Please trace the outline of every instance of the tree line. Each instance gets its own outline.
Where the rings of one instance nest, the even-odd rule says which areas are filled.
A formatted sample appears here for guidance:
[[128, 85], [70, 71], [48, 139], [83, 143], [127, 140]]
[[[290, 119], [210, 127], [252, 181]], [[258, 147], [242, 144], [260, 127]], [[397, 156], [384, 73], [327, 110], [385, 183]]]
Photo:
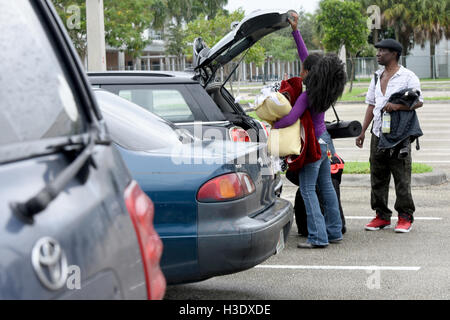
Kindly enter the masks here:
[[[430, 56], [434, 56], [436, 45], [445, 37], [450, 38], [450, 5], [448, 0], [321, 0], [315, 13], [307, 13], [301, 8], [292, 8], [299, 12], [299, 27], [309, 50], [319, 50], [337, 53], [344, 44], [347, 50], [347, 56], [352, 62], [355, 57], [374, 56], [376, 51], [373, 44], [384, 38], [396, 38], [404, 47], [403, 56], [406, 56], [414, 45], [424, 46], [428, 40], [430, 44]], [[145, 30], [150, 28], [156, 31], [162, 31], [166, 42], [166, 54], [189, 58], [192, 54], [192, 41], [199, 36], [211, 47], [230, 31], [232, 22], [241, 20], [245, 14], [241, 9], [231, 13], [224, 9], [228, 0], [104, 0], [104, 8], [106, 43], [127, 53], [135, 58], [139, 57], [151, 40], [142, 36]], [[269, 57], [275, 60], [294, 61], [297, 57], [296, 47], [290, 34], [291, 29], [287, 28], [267, 36], [251, 48], [247, 54], [245, 60], [261, 66]], [[71, 5], [78, 5], [81, 10], [80, 28], [68, 29], [69, 33], [81, 57], [86, 56], [86, 33], [85, 0], [52, 0], [64, 22], [73, 14], [66, 9]], [[379, 29], [369, 30], [367, 7], [375, 5], [380, 8]]]
[[[105, 37], [106, 43], [111, 46], [127, 53], [134, 58], [139, 57], [147, 45], [151, 43], [151, 39], [143, 36], [145, 31], [151, 28], [156, 31], [168, 29], [169, 44], [173, 44], [173, 39], [180, 36], [176, 30], [182, 30], [184, 24], [193, 20], [201, 14], [212, 20], [218, 11], [227, 4], [228, 0], [104, 0]], [[51, 0], [64, 24], [82, 60], [86, 57], [87, 51], [86, 18], [86, 0]], [[175, 51], [174, 47], [168, 46], [167, 51]], [[69, 23], [77, 20], [79, 23]]]

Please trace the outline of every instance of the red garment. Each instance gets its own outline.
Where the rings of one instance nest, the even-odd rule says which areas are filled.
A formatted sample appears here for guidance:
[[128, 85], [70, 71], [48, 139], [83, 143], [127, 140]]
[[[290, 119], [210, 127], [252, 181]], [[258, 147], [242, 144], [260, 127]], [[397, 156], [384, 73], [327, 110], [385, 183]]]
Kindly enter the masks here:
[[290, 97], [290, 102], [292, 106], [293, 106], [298, 98], [302, 92], [302, 78], [298, 77], [294, 77], [287, 80], [283, 80], [281, 83], [279, 91], [280, 93], [287, 92], [289, 93]]
[[301, 123], [301, 130], [302, 148], [299, 156], [289, 156], [285, 159], [288, 165], [288, 171], [297, 171], [301, 169], [304, 165], [317, 161], [321, 158], [321, 148], [319, 143], [315, 136], [315, 132], [313, 122], [309, 110], [306, 110], [300, 119]]

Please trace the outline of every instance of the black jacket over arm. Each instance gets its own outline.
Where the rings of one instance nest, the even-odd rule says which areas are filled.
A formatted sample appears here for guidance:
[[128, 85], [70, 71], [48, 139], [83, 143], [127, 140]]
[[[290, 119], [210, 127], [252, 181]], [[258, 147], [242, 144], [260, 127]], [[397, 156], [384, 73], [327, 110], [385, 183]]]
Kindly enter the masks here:
[[[418, 138], [423, 135], [415, 109], [408, 111], [397, 111], [391, 112], [391, 126], [390, 133], [381, 133], [380, 138], [378, 149], [392, 149], [398, 146], [405, 147]], [[404, 89], [392, 95], [388, 102], [405, 105], [411, 108], [415, 106], [419, 100], [420, 92], [412, 89]]]

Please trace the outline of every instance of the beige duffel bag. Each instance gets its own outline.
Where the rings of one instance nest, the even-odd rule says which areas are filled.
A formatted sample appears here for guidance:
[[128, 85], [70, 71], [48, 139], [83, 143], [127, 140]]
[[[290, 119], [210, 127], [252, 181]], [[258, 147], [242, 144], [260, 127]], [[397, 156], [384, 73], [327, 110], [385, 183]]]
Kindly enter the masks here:
[[[268, 140], [268, 152], [272, 155], [281, 157], [291, 155], [299, 155], [301, 148], [301, 138], [300, 134], [301, 130], [301, 123], [299, 118], [294, 124], [288, 127], [280, 129], [271, 129]], [[285, 116], [288, 115], [292, 107], [290, 103], [285, 96], [278, 92], [272, 92], [260, 100], [255, 110], [256, 115], [261, 119], [270, 123], [271, 125]]]

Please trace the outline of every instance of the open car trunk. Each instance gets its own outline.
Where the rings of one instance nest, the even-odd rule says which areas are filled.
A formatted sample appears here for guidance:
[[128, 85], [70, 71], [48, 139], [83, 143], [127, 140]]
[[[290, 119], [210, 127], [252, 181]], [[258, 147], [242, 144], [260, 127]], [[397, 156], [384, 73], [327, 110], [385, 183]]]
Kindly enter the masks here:
[[265, 36], [276, 31], [289, 26], [288, 17], [291, 12], [277, 11], [258, 10], [253, 12], [238, 23], [236, 21], [234, 29], [230, 32], [211, 48], [208, 47], [201, 37], [194, 40], [193, 50], [195, 77], [202, 85], [220, 109], [227, 120], [242, 128], [248, 132], [252, 141], [266, 142], [260, 139], [265, 139], [263, 135], [258, 134], [261, 129], [255, 122], [255, 120], [247, 115], [239, 104], [235, 102], [235, 98], [224, 87], [227, 81], [229, 80], [239, 64], [232, 68], [232, 72], [226, 77], [226, 81], [222, 83], [215, 82], [216, 73], [222, 67], [226, 65], [245, 51], [252, 47], [254, 44]]
[[276, 11], [258, 10], [253, 12], [238, 23], [236, 22], [233, 30], [231, 31], [210, 49], [200, 37], [194, 40], [193, 48], [194, 68], [197, 77], [205, 88], [210, 82], [214, 80], [216, 72], [221, 67], [226, 65], [240, 54], [254, 45], [254, 44], [265, 36], [276, 31], [289, 26], [288, 18], [292, 11], [282, 12], [284, 11]]
[[211, 97], [222, 112], [225, 118], [233, 124], [242, 128], [248, 132], [252, 141], [265, 142], [267, 141], [260, 141], [263, 135], [259, 135], [259, 137], [257, 137], [258, 130], [262, 128], [257, 127], [253, 118], [247, 115], [241, 106], [237, 103], [236, 103], [234, 98], [228, 90], [220, 83], [213, 83], [208, 85], [206, 89], [207, 92]]

